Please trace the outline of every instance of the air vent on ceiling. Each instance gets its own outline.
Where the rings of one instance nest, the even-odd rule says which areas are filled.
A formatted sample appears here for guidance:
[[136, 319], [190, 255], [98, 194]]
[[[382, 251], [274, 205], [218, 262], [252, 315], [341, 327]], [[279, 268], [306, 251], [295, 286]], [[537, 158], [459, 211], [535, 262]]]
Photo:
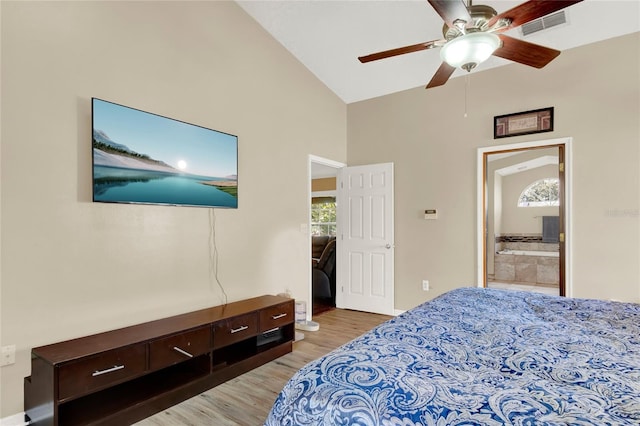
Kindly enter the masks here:
[[526, 36], [536, 32], [566, 23], [566, 16], [564, 10], [546, 16], [529, 22], [521, 26], [522, 34]]

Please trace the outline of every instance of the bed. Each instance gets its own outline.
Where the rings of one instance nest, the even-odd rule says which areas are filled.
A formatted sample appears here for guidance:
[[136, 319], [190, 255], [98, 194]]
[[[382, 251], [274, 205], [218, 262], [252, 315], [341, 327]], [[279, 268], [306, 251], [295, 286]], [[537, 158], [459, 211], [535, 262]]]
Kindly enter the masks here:
[[341, 425], [548, 425], [640, 425], [640, 304], [564, 298], [517, 291], [474, 288], [463, 288], [452, 291], [402, 314], [305, 366], [294, 375], [279, 394], [265, 422], [266, 426]]

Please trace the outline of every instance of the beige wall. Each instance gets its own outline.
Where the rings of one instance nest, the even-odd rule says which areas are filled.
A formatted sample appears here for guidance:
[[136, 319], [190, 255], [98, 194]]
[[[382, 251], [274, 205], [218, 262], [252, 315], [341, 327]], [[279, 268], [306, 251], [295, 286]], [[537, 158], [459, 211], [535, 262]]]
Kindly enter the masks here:
[[[465, 119], [465, 77], [452, 79], [443, 87], [431, 89], [418, 88], [348, 105], [348, 165], [393, 161], [395, 165], [395, 228], [396, 232], [395, 309], [407, 309], [455, 287], [476, 285], [476, 148], [563, 137], [573, 137], [573, 202], [572, 231], [574, 296], [640, 301], [640, 167], [640, 78], [640, 33], [563, 52], [556, 60], [541, 70], [515, 64], [469, 75], [468, 115]], [[493, 140], [493, 116], [555, 106], [555, 131], [548, 133]], [[425, 222], [421, 213], [427, 208], [438, 208], [438, 220]], [[421, 279], [429, 279], [432, 290], [426, 293], [421, 290]]]
[[94, 96], [233, 134], [239, 135], [239, 209], [231, 210], [215, 209], [215, 225], [219, 262], [218, 276], [231, 301], [289, 289], [295, 297], [308, 300], [309, 255], [308, 236], [300, 232], [300, 224], [308, 222], [308, 154], [346, 162], [346, 106], [233, 2], [2, 2], [1, 6], [2, 28], [2, 71], [1, 345], [17, 344], [17, 363], [0, 369], [1, 418], [22, 411], [22, 379], [30, 373], [30, 347], [222, 303], [222, 294], [209, 272], [210, 209], [102, 204], [91, 203], [91, 133], [90, 98]]

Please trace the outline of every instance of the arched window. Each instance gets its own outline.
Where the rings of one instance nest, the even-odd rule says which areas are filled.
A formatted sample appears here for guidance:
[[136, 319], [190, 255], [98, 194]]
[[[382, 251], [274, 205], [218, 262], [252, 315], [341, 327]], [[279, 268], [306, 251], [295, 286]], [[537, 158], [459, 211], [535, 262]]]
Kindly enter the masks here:
[[559, 206], [559, 178], [544, 178], [546, 179], [537, 180], [526, 188], [521, 194], [518, 200], [518, 207], [529, 207], [552, 206]]

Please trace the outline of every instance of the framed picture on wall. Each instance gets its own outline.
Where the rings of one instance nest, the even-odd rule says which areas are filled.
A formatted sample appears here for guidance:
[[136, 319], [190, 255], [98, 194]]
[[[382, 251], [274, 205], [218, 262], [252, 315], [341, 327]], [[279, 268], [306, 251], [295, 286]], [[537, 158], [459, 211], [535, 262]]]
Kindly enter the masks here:
[[537, 133], [548, 132], [553, 131], [554, 127], [554, 106], [541, 109], [533, 110], [510, 114], [503, 115], [494, 117], [494, 139]]

